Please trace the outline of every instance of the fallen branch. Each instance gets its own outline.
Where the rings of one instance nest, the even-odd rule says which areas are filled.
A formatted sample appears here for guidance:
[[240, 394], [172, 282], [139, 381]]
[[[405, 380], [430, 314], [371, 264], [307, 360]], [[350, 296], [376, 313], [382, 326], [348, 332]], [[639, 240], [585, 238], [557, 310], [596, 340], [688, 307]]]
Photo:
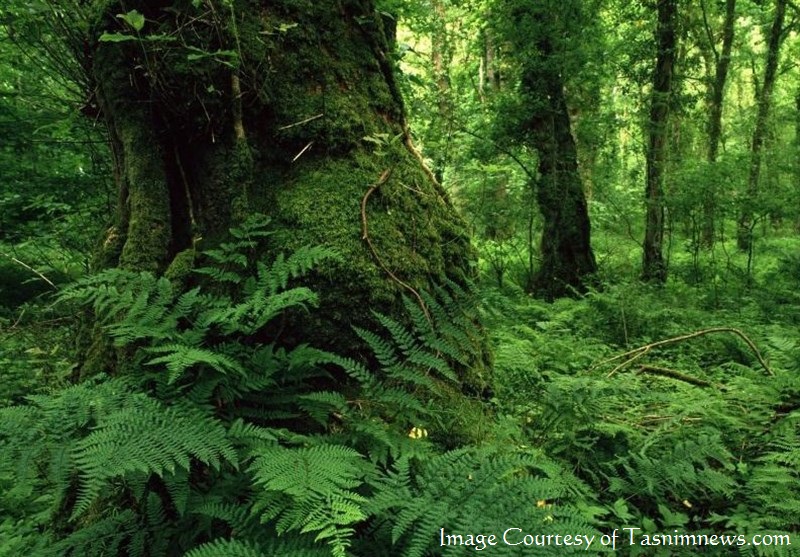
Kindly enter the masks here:
[[622, 363], [618, 365], [607, 374], [607, 378], [611, 376], [622, 368], [626, 367], [639, 358], [654, 348], [677, 343], [713, 333], [730, 333], [735, 335], [742, 339], [749, 348], [767, 374], [774, 377], [774, 374], [762, 356], [760, 352], [752, 340], [739, 329], [728, 327], [714, 327], [697, 331], [687, 334], [647, 344], [605, 360], [604, 360], [592, 367], [596, 369], [601, 366], [618, 360], [623, 359]]
[[639, 370], [640, 373], [648, 373], [681, 381], [701, 387], [710, 387], [713, 385], [709, 382], [672, 369], [658, 366], [642, 365]]

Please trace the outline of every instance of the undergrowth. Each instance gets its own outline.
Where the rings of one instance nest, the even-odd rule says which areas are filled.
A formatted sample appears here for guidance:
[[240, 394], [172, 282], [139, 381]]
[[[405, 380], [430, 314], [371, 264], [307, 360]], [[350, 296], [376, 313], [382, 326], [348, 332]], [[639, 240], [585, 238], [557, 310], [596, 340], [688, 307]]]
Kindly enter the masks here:
[[[598, 522], [586, 503], [594, 498], [588, 485], [541, 448], [523, 442], [523, 431], [509, 421], [493, 429], [480, 443], [445, 451], [445, 440], [463, 426], [446, 406], [460, 387], [453, 364], [469, 361], [477, 315], [466, 315], [462, 298], [471, 294], [453, 284], [425, 297], [426, 311], [409, 300], [405, 321], [377, 313], [374, 330], [356, 330], [372, 351], [361, 358], [345, 357], [316, 349], [309, 345], [283, 346], [258, 334], [289, 308], [313, 311], [318, 296], [297, 282], [321, 260], [338, 256], [324, 247], [309, 247], [268, 262], [257, 259], [257, 244], [270, 238], [266, 221], [255, 219], [232, 231], [232, 241], [205, 255], [201, 285], [184, 292], [164, 277], [115, 269], [82, 279], [60, 293], [59, 304], [69, 314], [90, 308], [116, 353], [117, 367], [66, 386], [53, 385], [0, 410], [0, 555], [185, 555], [193, 557], [248, 555], [395, 555], [414, 556], [462, 554], [464, 547], [439, 545], [440, 530], [472, 532], [494, 531], [509, 520], [549, 533], [593, 532]], [[520, 548], [506, 546], [496, 553], [517, 554]], [[349, 379], [332, 383], [332, 376]]]
[[[640, 528], [638, 534], [743, 534], [748, 545], [721, 548], [629, 546], [622, 553], [634, 555], [731, 554], [798, 555], [797, 526], [800, 522], [800, 495], [796, 488], [800, 479], [800, 351], [794, 326], [781, 321], [763, 303], [769, 296], [756, 294], [733, 305], [708, 312], [710, 292], [676, 282], [662, 289], [639, 284], [611, 285], [580, 300], [561, 300], [549, 305], [526, 297], [493, 292], [488, 295], [502, 312], [490, 317], [496, 353], [496, 402], [499, 413], [524, 424], [525, 439], [580, 477], [594, 494], [599, 529]], [[794, 547], [755, 547], [748, 544], [753, 534], [793, 534]], [[728, 329], [735, 329], [753, 343], [753, 347]], [[658, 341], [680, 337], [691, 337], [662, 344]]]
[[[266, 262], [257, 257], [259, 243], [269, 240], [268, 221], [255, 219], [232, 231], [232, 241], [204, 254], [195, 287], [187, 290], [163, 277], [111, 269], [63, 288], [44, 325], [20, 318], [3, 321], [5, 378], [0, 411], [0, 555], [375, 556], [467, 555], [481, 546], [475, 539], [519, 527], [522, 534], [597, 536], [592, 547], [486, 545], [492, 555], [604, 553], [600, 535], [635, 528], [638, 543], [617, 546], [620, 555], [795, 555], [798, 546], [753, 546], [752, 535], [796, 535], [800, 517], [800, 349], [790, 308], [777, 313], [767, 294], [751, 289], [735, 303], [721, 303], [715, 291], [674, 281], [663, 289], [633, 284], [609, 285], [580, 299], [543, 303], [516, 292], [474, 291], [450, 283], [423, 295], [425, 307], [408, 298], [405, 317], [375, 313], [374, 328], [355, 330], [369, 351], [348, 357], [315, 349], [312, 342], [288, 347], [263, 335], [286, 310], [313, 312], [318, 297], [301, 283], [318, 262], [338, 255], [323, 247], [308, 247]], [[83, 315], [93, 313], [119, 365], [76, 382], [79, 362], [69, 359], [73, 326], [62, 315]], [[461, 393], [459, 370], [471, 360], [481, 325], [491, 333], [495, 351], [493, 399], [471, 401]], [[646, 535], [742, 536], [731, 545], [641, 545]], [[788, 273], [796, 265], [788, 257], [764, 273]], [[472, 545], [441, 542], [454, 533]], [[772, 287], [792, 299], [784, 281]]]

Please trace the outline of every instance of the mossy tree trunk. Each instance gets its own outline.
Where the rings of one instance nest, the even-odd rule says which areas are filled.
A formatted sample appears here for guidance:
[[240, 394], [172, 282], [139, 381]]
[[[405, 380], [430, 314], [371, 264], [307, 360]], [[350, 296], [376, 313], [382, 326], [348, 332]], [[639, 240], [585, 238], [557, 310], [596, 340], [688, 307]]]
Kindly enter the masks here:
[[538, 176], [536, 191], [538, 206], [543, 218], [543, 230], [541, 240], [541, 264], [528, 289], [547, 300], [583, 293], [597, 268], [591, 245], [590, 223], [584, 190], [578, 167], [577, 148], [572, 132], [563, 79], [565, 53], [555, 46], [557, 19], [565, 14], [553, 13], [563, 8], [531, 7], [519, 4], [514, 11], [514, 20], [524, 29], [530, 28], [531, 37], [513, 34], [520, 41], [533, 40], [534, 52], [522, 42], [516, 46], [520, 52], [521, 88], [524, 104], [520, 109], [527, 114], [522, 123], [523, 133], [527, 143], [538, 153]]
[[[105, 2], [98, 14], [91, 45], [94, 78], [98, 84], [98, 101], [107, 122], [118, 169], [120, 200], [115, 226], [107, 232], [100, 264], [181, 276], [191, 266], [194, 249], [212, 246], [223, 238], [229, 227], [251, 211], [271, 215], [276, 233], [270, 238], [272, 252], [290, 251], [303, 245], [325, 244], [336, 249], [344, 259], [319, 270], [312, 286], [321, 294], [321, 308], [288, 335], [330, 349], [348, 351], [351, 326], [371, 323], [373, 309], [389, 314], [401, 307], [400, 296], [450, 279], [462, 284], [471, 272], [472, 253], [463, 223], [411, 144], [391, 59], [393, 31], [370, 0], [189, 2], [184, 0], [149, 2], [128, 0]], [[118, 15], [135, 11], [145, 16], [140, 30]], [[365, 219], [373, 251], [362, 238]], [[362, 210], [362, 201], [371, 187], [379, 184]]]
[[586, 199], [578, 168], [576, 143], [572, 135], [569, 115], [561, 81], [557, 72], [543, 79], [529, 75], [523, 76], [523, 86], [529, 88], [538, 87], [540, 96], [543, 91], [547, 96], [540, 106], [535, 107], [529, 124], [533, 145], [538, 153], [539, 178], [536, 191], [538, 206], [543, 218], [543, 229], [541, 241], [541, 265], [534, 279], [531, 290], [549, 300], [582, 292], [597, 269], [595, 258], [591, 246], [590, 224]]
[[643, 280], [664, 283], [667, 277], [667, 265], [663, 255], [663, 245], [665, 225], [664, 177], [665, 173], [669, 130], [668, 125], [670, 111], [676, 51], [677, 0], [657, 0], [657, 25], [655, 33], [657, 48], [657, 56], [653, 79], [653, 86], [648, 127], [648, 138], [646, 168], [646, 207], [645, 236], [643, 246]]

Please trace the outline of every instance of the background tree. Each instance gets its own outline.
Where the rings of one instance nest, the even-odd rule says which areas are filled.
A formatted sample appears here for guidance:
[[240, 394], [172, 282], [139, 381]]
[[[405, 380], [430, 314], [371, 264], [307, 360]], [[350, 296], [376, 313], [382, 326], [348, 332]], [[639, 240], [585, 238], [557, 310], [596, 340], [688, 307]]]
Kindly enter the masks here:
[[[713, 54], [714, 62], [714, 71], [713, 80], [709, 80], [708, 105], [709, 109], [708, 122], [708, 162], [713, 166], [717, 160], [722, 130], [722, 117], [724, 96], [731, 56], [734, 34], [734, 28], [736, 13], [736, 0], [726, 0], [725, 5], [724, 20], [722, 26], [722, 42], [720, 50], [717, 50], [715, 37], [709, 23], [704, 1], [701, 5], [709, 46]], [[715, 229], [715, 220], [716, 190], [715, 183], [711, 182], [703, 200], [704, 218], [702, 240], [706, 246], [710, 246], [714, 243]]]
[[667, 147], [668, 127], [676, 52], [677, 0], [657, 0], [657, 24], [655, 33], [657, 48], [656, 64], [653, 74], [653, 89], [651, 95], [648, 129], [646, 184], [646, 220], [642, 277], [646, 281], [666, 282], [667, 268], [663, 253], [664, 229], [665, 225], [664, 180]]
[[775, 12], [767, 40], [766, 63], [762, 82], [756, 93], [757, 101], [757, 111], [752, 135], [750, 164], [749, 168], [747, 189], [745, 199], [740, 211], [737, 233], [737, 244], [740, 249], [748, 252], [752, 250], [754, 219], [754, 206], [757, 202], [762, 163], [762, 152], [767, 132], [768, 122], [777, 73], [781, 45], [784, 37], [784, 20], [786, 8], [786, 0], [775, 0]]
[[591, 245], [591, 230], [585, 196], [578, 167], [578, 158], [562, 76], [580, 66], [574, 47], [583, 21], [581, 5], [561, 2], [531, 5], [515, 2], [501, 3], [506, 22], [514, 22], [513, 26], [506, 25], [503, 30], [509, 43], [508, 55], [519, 69], [519, 100], [511, 124], [522, 141], [538, 153], [538, 178], [535, 185], [538, 206], [543, 218], [543, 228], [541, 240], [541, 263], [533, 282], [528, 286], [531, 291], [549, 300], [583, 291], [597, 268]]

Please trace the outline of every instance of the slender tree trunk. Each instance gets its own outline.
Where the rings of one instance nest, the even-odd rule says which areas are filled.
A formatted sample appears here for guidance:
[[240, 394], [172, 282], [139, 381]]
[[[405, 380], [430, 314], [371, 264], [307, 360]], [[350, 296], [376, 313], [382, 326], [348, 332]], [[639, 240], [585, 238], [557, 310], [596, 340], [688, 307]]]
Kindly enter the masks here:
[[485, 70], [485, 83], [488, 88], [494, 90], [499, 90], [501, 85], [501, 76], [496, 66], [496, 47], [494, 41], [493, 32], [489, 29], [483, 30], [483, 55], [482, 60]]
[[[710, 87], [709, 104], [708, 137], [709, 141], [708, 146], [707, 158], [713, 172], [717, 160], [721, 134], [721, 129], [724, 95], [731, 55], [736, 11], [736, 0], [726, 0], [721, 53], [717, 53], [713, 43], [711, 43], [715, 58], [715, 75]], [[703, 226], [701, 240], [706, 247], [713, 246], [716, 227], [715, 223], [716, 215], [716, 180], [712, 180], [707, 185], [703, 201]], [[714, 37], [708, 37], [711, 42]]]
[[[194, 9], [186, 2], [177, 10], [167, 1], [103, 2], [91, 46], [94, 74], [119, 169], [120, 215], [104, 242], [101, 263], [136, 270], [147, 270], [179, 278], [191, 269], [196, 247], [212, 247], [224, 239], [230, 226], [253, 211], [270, 215], [276, 232], [270, 238], [270, 252], [291, 251], [303, 245], [327, 244], [340, 252], [343, 261], [321, 268], [310, 286], [321, 294], [320, 309], [286, 324], [281, 334], [289, 342], [311, 341], [320, 347], [347, 352], [357, 344], [350, 325], [370, 326], [375, 308], [385, 313], [402, 312], [401, 298], [450, 279], [463, 284], [468, 277], [473, 256], [464, 224], [412, 145], [392, 65], [392, 34], [370, 0], [245, 2], [205, 3]], [[104, 33], [134, 34], [117, 15], [136, 9], [144, 15], [146, 24], [133, 41], [107, 42], [96, 40]], [[152, 36], [170, 37], [169, 41], [151, 40]]]
[[[582, 3], [577, 0], [565, 2], [502, 2], [496, 6], [504, 10], [500, 20], [514, 23], [510, 25], [499, 25], [494, 29], [502, 34], [497, 43], [510, 46], [519, 72], [519, 107], [506, 121], [511, 128], [508, 133], [538, 153], [538, 177], [529, 174], [531, 193], [535, 195], [543, 224], [540, 247], [541, 264], [526, 286], [527, 290], [547, 300], [579, 294], [585, 291], [593, 280], [597, 267], [591, 244], [591, 230], [586, 199], [578, 168], [576, 144], [572, 133], [564, 80], [570, 64], [579, 60], [581, 56], [574, 50], [579, 41], [587, 15], [582, 13]], [[533, 222], [531, 218], [528, 230], [529, 249], [533, 235]], [[534, 266], [534, 253], [529, 251], [529, 270]]]
[[740, 211], [737, 234], [737, 244], [740, 250], [749, 252], [752, 248], [754, 221], [754, 210], [753, 206], [756, 202], [759, 191], [759, 182], [762, 159], [762, 152], [766, 135], [773, 90], [776, 79], [780, 51], [783, 35], [783, 27], [786, 5], [786, 0], [776, 0], [774, 17], [768, 40], [766, 65], [763, 80], [757, 98], [757, 112], [751, 145], [751, 158], [748, 179], [748, 187]]
[[[795, 184], [800, 184], [800, 88], [799, 86], [795, 93], [795, 139], [794, 174]], [[795, 222], [794, 224], [795, 232], [800, 232], [800, 213], [797, 213], [795, 217]]]
[[667, 269], [663, 254], [663, 243], [665, 226], [664, 177], [669, 128], [668, 123], [670, 110], [676, 49], [677, 0], [658, 0], [657, 7], [658, 19], [655, 36], [658, 50], [653, 80], [648, 137], [646, 169], [646, 224], [643, 248], [643, 280], [664, 283], [667, 276]]
[[433, 160], [433, 169], [437, 180], [442, 181], [445, 166], [447, 162], [448, 138], [451, 134], [452, 118], [452, 104], [450, 96], [450, 87], [449, 68], [451, 56], [449, 52], [446, 8], [441, 0], [432, 0], [433, 15], [434, 19], [431, 37], [431, 55], [437, 99], [437, 121], [433, 127], [439, 137], [435, 140], [436, 145], [431, 149]]

